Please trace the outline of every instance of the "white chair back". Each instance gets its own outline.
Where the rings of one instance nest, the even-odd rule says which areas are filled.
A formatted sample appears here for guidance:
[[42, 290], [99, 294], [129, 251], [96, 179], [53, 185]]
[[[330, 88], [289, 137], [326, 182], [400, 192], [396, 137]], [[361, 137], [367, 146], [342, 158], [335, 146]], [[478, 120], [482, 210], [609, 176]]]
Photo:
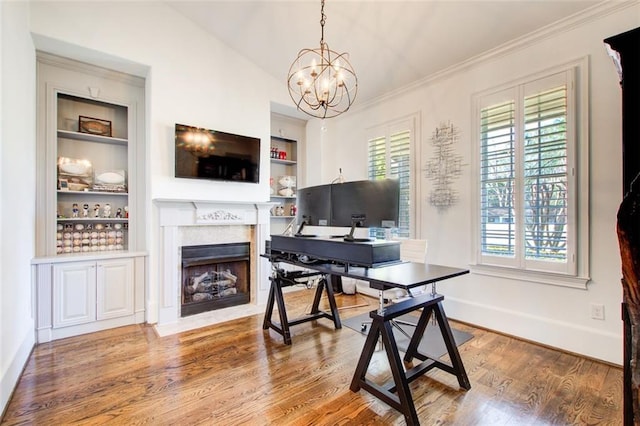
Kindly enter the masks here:
[[[426, 263], [427, 247], [427, 240], [423, 239], [399, 239], [400, 243], [400, 256], [401, 260], [419, 263]], [[409, 291], [408, 296], [420, 294], [426, 290], [426, 286], [420, 286], [422, 287], [415, 288]]]
[[421, 263], [426, 263], [427, 247], [427, 240], [423, 239], [401, 239], [400, 242], [400, 256], [401, 260], [414, 262]]

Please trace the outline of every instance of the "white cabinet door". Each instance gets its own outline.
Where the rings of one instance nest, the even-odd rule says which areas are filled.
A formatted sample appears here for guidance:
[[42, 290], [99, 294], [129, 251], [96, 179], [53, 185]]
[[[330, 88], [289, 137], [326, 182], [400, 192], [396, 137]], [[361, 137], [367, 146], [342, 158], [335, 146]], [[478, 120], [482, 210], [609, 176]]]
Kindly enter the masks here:
[[53, 288], [53, 328], [87, 323], [96, 320], [96, 262], [74, 262], [72, 263], [56, 264], [53, 268], [54, 277]]
[[97, 263], [97, 319], [101, 320], [125, 316], [134, 314], [134, 290], [133, 259], [113, 259], [101, 261]]

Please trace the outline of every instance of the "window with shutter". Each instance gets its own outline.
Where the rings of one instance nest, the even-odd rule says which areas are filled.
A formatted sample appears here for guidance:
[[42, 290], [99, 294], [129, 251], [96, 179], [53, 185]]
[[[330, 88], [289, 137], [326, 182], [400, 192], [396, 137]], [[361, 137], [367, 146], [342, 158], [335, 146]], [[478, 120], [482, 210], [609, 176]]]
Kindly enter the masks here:
[[[583, 286], [588, 270], [588, 225], [585, 225], [588, 202], [588, 179], [578, 180], [576, 167], [584, 168], [581, 173], [586, 174], [588, 162], [586, 146], [580, 153], [577, 148], [577, 134], [586, 138], [586, 133], [579, 132], [587, 123], [578, 123], [576, 117], [587, 120], [586, 109], [578, 106], [576, 76], [584, 77], [579, 66], [573, 66], [557, 72], [523, 81], [515, 85], [483, 93], [474, 97], [477, 127], [476, 159], [477, 163], [478, 213], [474, 221], [476, 256], [476, 265], [494, 268], [494, 272], [501, 268], [581, 278], [576, 282], [569, 282], [569, 286]], [[586, 93], [582, 93], [582, 104], [586, 102]]]
[[[381, 135], [368, 139], [368, 178], [372, 180], [390, 178], [398, 179], [400, 184], [400, 199], [399, 220], [397, 232], [397, 236], [408, 238], [412, 235], [412, 228], [411, 224], [414, 213], [412, 209], [413, 203], [414, 184], [412, 180], [414, 159], [412, 146], [413, 134], [413, 120], [405, 120], [392, 126], [383, 126], [372, 132]], [[385, 238], [385, 229], [371, 229], [370, 236], [378, 238]]]

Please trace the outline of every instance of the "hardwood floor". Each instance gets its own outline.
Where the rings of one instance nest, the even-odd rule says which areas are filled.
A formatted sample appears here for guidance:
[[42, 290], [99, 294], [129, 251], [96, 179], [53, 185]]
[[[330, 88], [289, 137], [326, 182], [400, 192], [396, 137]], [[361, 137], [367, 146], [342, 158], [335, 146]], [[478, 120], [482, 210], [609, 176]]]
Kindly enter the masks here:
[[[293, 346], [282, 345], [282, 338], [272, 331], [262, 331], [262, 314], [226, 323], [160, 338], [151, 326], [130, 326], [38, 345], [34, 350], [2, 420], [2, 425], [119, 424], [189, 425], [194, 424], [236, 425], [374, 425], [405, 424], [403, 416], [365, 391], [351, 393], [349, 386], [365, 338], [349, 328], [334, 331], [332, 322], [325, 319], [292, 327]], [[622, 425], [622, 369], [458, 323], [452, 322], [453, 327], [472, 333], [474, 337], [459, 348], [472, 385], [471, 391], [461, 391], [454, 376], [434, 370], [412, 383], [411, 390], [421, 423], [429, 425]], [[337, 295], [341, 316], [345, 318], [374, 309], [376, 301], [363, 296]], [[310, 309], [313, 292], [303, 290], [285, 295], [290, 319]], [[375, 354], [369, 374], [376, 379], [389, 378], [384, 353]], [[366, 306], [346, 308], [359, 303]]]

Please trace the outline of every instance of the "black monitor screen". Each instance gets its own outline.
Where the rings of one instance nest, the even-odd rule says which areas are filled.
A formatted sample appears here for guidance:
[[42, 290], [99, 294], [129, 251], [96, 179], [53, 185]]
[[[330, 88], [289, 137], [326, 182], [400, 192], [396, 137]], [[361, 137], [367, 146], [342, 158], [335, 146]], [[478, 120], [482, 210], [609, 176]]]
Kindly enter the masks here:
[[331, 219], [331, 185], [321, 185], [312, 187], [298, 189], [297, 194], [297, 223], [311, 226], [326, 226], [330, 225]]
[[386, 179], [382, 180], [369, 180], [349, 182], [332, 185], [331, 194], [331, 226], [340, 227], [393, 228], [398, 226], [399, 208], [399, 181], [394, 179]]

